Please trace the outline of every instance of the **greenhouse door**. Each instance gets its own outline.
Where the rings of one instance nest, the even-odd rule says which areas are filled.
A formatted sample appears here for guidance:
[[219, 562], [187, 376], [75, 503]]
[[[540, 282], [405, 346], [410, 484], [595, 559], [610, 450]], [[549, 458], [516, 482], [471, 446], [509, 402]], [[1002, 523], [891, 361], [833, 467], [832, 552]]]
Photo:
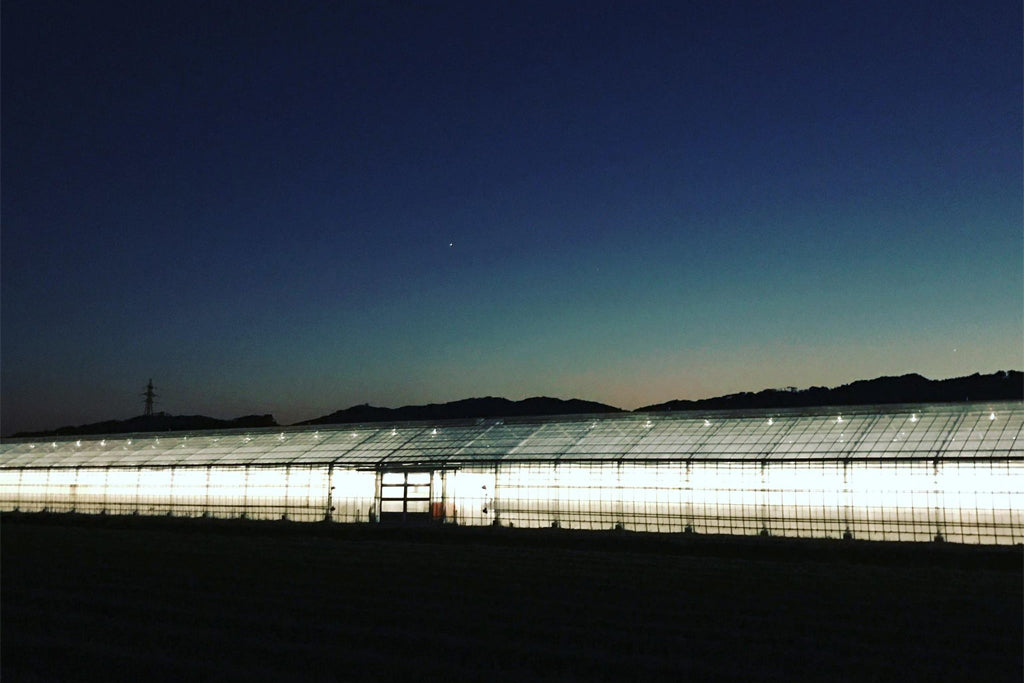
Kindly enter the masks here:
[[428, 523], [431, 519], [431, 491], [432, 471], [393, 471], [382, 473], [380, 493], [381, 522], [402, 523]]

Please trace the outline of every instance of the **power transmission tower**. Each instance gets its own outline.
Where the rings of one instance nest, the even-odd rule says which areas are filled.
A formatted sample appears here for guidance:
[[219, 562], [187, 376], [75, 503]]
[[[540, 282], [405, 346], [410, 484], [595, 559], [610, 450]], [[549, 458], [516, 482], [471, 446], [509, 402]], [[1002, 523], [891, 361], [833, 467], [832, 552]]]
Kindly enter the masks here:
[[142, 395], [145, 397], [145, 407], [144, 416], [153, 416], [153, 410], [154, 400], [156, 396], [152, 382], [152, 379], [150, 379], [146, 388], [146, 392]]

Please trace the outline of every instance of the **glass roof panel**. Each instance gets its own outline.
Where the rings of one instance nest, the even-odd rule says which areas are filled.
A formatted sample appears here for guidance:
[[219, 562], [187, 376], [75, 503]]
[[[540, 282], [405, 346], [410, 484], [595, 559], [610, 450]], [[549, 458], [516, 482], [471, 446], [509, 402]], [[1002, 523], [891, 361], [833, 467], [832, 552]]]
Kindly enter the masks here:
[[700, 413], [687, 412], [493, 420], [387, 425], [346, 425], [242, 431], [236, 430], [45, 439], [9, 439], [0, 441], [0, 468], [142, 467], [258, 465], [281, 464], [371, 467], [377, 465], [453, 465], [503, 461], [541, 462], [610, 460], [739, 461], [743, 460], [1001, 458], [1024, 459], [1024, 402], [1011, 402], [915, 405], [795, 410]]
[[516, 449], [537, 430], [537, 425], [509, 424], [500, 423], [491, 425], [474, 437], [458, 450], [456, 455], [460, 459], [479, 459], [486, 460], [502, 458]]

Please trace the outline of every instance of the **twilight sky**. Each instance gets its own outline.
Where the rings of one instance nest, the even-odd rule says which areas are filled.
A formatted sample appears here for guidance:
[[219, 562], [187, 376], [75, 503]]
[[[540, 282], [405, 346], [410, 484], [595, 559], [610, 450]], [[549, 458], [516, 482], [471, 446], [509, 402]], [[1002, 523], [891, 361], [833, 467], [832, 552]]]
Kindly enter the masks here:
[[285, 424], [363, 402], [391, 406], [487, 395], [580, 397], [626, 407], [770, 387], [824, 385], [911, 371], [938, 378], [1024, 366], [1024, 230], [1022, 226], [1022, 21], [1020, 1], [994, 2], [564, 2], [303, 2], [4, 0], [2, 12], [2, 341], [0, 433], [139, 415], [145, 382], [152, 376], [165, 412], [223, 417], [269, 412]]

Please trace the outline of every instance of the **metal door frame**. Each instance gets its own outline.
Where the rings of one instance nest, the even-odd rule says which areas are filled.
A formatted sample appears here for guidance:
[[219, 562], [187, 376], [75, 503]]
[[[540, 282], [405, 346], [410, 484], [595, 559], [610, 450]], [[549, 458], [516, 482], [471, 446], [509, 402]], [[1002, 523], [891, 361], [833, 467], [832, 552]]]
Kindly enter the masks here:
[[[377, 495], [378, 520], [382, 522], [396, 522], [404, 524], [411, 522], [427, 522], [432, 520], [432, 504], [434, 489], [435, 471], [431, 469], [413, 468], [390, 469], [381, 470], [378, 478]], [[426, 483], [409, 483], [410, 474], [425, 474], [430, 475]], [[402, 511], [384, 511], [385, 502], [402, 502]], [[409, 488], [427, 486], [426, 496], [416, 495], [410, 496]], [[385, 478], [389, 475], [401, 474], [402, 478], [402, 483], [385, 483]], [[426, 503], [425, 510], [409, 512], [409, 502], [416, 503]]]

